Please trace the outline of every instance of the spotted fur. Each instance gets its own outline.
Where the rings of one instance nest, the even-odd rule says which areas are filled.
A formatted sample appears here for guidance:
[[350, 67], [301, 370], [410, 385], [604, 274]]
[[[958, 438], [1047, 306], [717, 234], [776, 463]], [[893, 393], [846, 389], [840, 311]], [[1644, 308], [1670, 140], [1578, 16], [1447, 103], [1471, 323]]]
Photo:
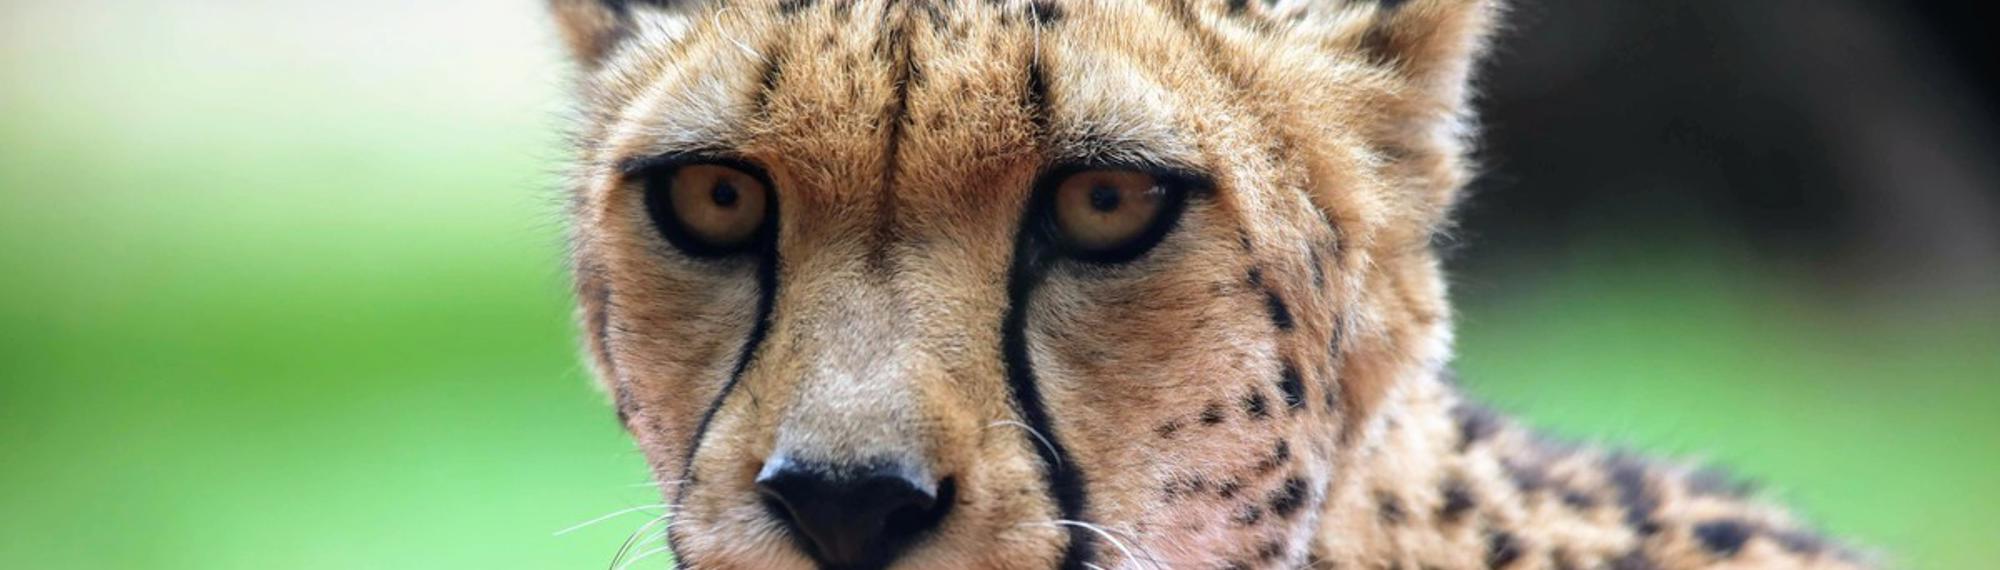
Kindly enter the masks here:
[[[804, 568], [813, 564], [759, 500], [751, 479], [774, 452], [807, 453], [827, 461], [902, 457], [956, 483], [951, 513], [898, 560], [898, 568], [1557, 568], [1862, 567], [1857, 558], [1739, 490], [1673, 464], [1547, 441], [1467, 401], [1444, 377], [1451, 320], [1433, 243], [1468, 177], [1469, 79], [1501, 12], [1498, 0], [665, 0], [551, 0], [554, 16], [578, 64], [577, 160], [570, 186], [573, 265], [589, 357], [675, 510], [667, 539], [688, 568]], [[1036, 178], [1051, 167], [1077, 160], [1173, 165], [1209, 179], [1158, 246], [1129, 262], [1106, 266], [1053, 256], [1025, 230]], [[688, 153], [723, 154], [767, 171], [776, 195], [775, 242], [754, 257], [700, 260], [679, 253], [649, 226], [634, 167]]]

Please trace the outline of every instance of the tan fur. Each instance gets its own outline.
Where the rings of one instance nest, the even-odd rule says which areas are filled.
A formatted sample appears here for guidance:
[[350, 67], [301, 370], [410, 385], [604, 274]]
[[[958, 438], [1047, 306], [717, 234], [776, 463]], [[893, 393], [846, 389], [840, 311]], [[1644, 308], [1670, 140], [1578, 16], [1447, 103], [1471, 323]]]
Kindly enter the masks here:
[[[571, 210], [580, 311], [595, 368], [676, 509], [670, 535], [682, 565], [699, 568], [785, 568], [811, 565], [759, 503], [751, 480], [774, 451], [909, 459], [959, 483], [958, 502], [940, 528], [902, 558], [898, 567], [1050, 568], [1080, 539], [1095, 544], [1086, 563], [1104, 567], [1570, 568], [1851, 567], [1842, 550], [1810, 540], [1779, 512], [1729, 491], [1700, 491], [1680, 469], [1549, 444], [1471, 410], [1441, 377], [1450, 353], [1450, 313], [1432, 242], [1468, 176], [1469, 78], [1501, 11], [1495, 0], [1413, 0], [1392, 8], [1334, 0], [1238, 4], [1201, 0], [814, 0], [657, 3], [553, 0], [554, 13], [579, 64], [579, 121]], [[1171, 235], [1142, 258], [1110, 268], [1056, 260], [1018, 308], [1007, 290], [1032, 182], [1049, 165], [1089, 156], [1185, 165], [1214, 177], [1215, 191], [1192, 201]], [[626, 161], [675, 152], [720, 149], [768, 170], [777, 196], [776, 291], [760, 291], [757, 261], [689, 259], [657, 236], [641, 204], [642, 188], [618, 170]], [[1002, 322], [1017, 307], [1050, 433], [1031, 433], [1009, 383]], [[1058, 523], [1049, 470], [1080, 471], [1095, 534]], [[1718, 521], [1740, 523], [1747, 540], [1721, 553], [1694, 529]], [[764, 294], [772, 298], [766, 330], [737, 376]], [[1049, 466], [1037, 454], [1045, 436], [1063, 446], [1072, 465]]]

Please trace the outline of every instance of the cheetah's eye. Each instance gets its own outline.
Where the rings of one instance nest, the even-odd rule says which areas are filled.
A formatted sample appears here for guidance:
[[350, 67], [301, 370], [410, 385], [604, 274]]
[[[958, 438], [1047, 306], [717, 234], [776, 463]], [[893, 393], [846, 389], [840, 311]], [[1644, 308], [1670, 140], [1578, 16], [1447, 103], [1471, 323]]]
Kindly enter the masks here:
[[718, 256], [744, 251], [758, 240], [768, 219], [769, 200], [768, 189], [761, 179], [740, 169], [718, 164], [699, 163], [683, 165], [645, 177], [645, 204], [654, 224], [669, 242], [689, 254], [699, 256]]
[[1170, 228], [1171, 216], [1182, 198], [1179, 185], [1151, 174], [1131, 170], [1097, 169], [1076, 172], [1061, 179], [1053, 190], [1051, 207], [1054, 228], [1063, 244], [1073, 255], [1093, 261], [1113, 262], [1131, 259], [1145, 252]]

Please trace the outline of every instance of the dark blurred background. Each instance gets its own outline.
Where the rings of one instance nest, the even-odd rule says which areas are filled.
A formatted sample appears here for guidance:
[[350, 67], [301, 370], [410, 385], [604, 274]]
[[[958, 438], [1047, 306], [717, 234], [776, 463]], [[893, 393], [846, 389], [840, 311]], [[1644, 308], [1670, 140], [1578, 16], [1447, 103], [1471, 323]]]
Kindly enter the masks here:
[[[0, 474], [0, 568], [567, 567], [602, 564], [658, 509], [642, 464], [578, 364], [562, 271], [555, 175], [562, 163], [562, 62], [537, 0], [397, 2], [90, 0], [53, 4], [0, 0]], [[1721, 463], [1828, 528], [1911, 568], [1975, 568], [2000, 560], [2000, 489], [2000, 208], [1993, 36], [1973, 3], [1876, 3], [1857, 0], [1659, 1], [1522, 0], [1485, 80], [1483, 175], [1448, 246], [1459, 315], [1460, 374], [1472, 390], [1556, 433]]]

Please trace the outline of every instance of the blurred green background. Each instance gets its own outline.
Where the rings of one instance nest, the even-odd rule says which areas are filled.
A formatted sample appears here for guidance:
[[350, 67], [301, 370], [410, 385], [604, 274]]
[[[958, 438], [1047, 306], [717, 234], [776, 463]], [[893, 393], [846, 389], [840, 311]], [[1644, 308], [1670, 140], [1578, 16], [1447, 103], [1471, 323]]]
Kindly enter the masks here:
[[[641, 462], [580, 366], [569, 320], [556, 193], [563, 68], [536, 1], [128, 2], [0, 3], [0, 568], [554, 568], [604, 565], [645, 515], [635, 513], [557, 537], [555, 531], [609, 512], [655, 502]], [[1634, 235], [1525, 254], [1483, 256], [1474, 241], [1456, 278], [1462, 304], [1461, 373], [1473, 389], [1557, 432], [1715, 460], [1755, 479], [1831, 530], [1916, 568], [1988, 568], [2000, 555], [2000, 309], [1991, 295], [1809, 293], [1817, 277], [1737, 253], [1732, 243]]]

